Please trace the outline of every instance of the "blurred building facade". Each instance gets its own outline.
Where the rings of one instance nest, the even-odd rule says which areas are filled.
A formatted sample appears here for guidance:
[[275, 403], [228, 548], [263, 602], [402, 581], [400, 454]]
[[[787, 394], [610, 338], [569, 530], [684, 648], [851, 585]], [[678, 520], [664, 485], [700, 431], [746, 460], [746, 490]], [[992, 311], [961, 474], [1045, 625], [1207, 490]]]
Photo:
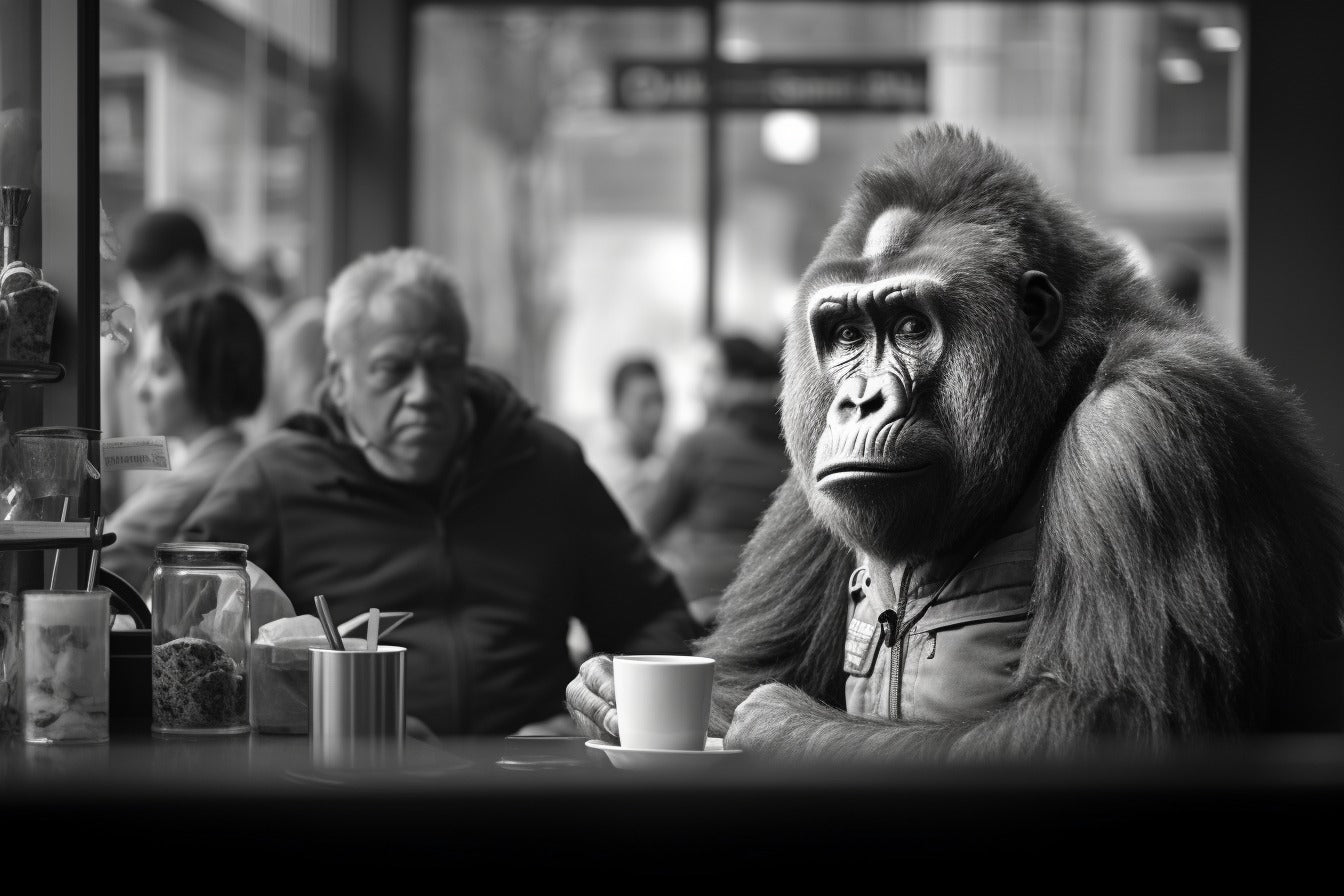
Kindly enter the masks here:
[[[226, 261], [244, 267], [266, 253], [297, 294], [315, 294], [359, 246], [340, 231], [342, 219], [392, 209], [406, 221], [383, 229], [387, 243], [414, 242], [448, 257], [463, 278], [478, 359], [505, 370], [549, 415], [581, 434], [604, 415], [609, 370], [619, 357], [638, 350], [656, 356], [667, 373], [671, 430], [698, 423], [691, 356], [705, 329], [743, 331], [773, 342], [782, 331], [794, 284], [831, 225], [858, 169], [908, 129], [932, 120], [972, 126], [1016, 152], [1053, 188], [1079, 202], [1147, 259], [1178, 243], [1198, 257], [1202, 275], [1198, 308], [1234, 339], [1243, 339], [1241, 178], [1246, 40], [1243, 7], [1237, 3], [759, 2], [600, 4], [415, 2], [372, 5], [404, 18], [405, 134], [362, 134], [358, 123], [340, 126], [339, 84], [360, 51], [347, 20], [376, 14], [348, 0], [105, 0], [101, 4], [102, 199], [114, 220], [141, 205], [180, 200], [201, 210]], [[735, 109], [704, 103], [634, 111], [619, 102], [618, 64], [632, 60], [693, 63], [916, 61], [926, 66], [922, 109], [835, 111], [780, 99], [775, 109]], [[393, 195], [342, 191], [338, 175], [350, 134], [395, 147]], [[377, 131], [388, 108], [372, 98], [363, 131]]]
[[275, 298], [291, 299], [321, 291], [333, 266], [329, 226], [333, 180], [331, 166], [336, 143], [331, 120], [335, 22], [334, 0], [103, 0], [99, 4], [99, 124], [101, 200], [115, 228], [144, 208], [172, 204], [197, 212], [221, 261]]
[[[796, 282], [837, 213], [858, 169], [908, 129], [935, 119], [973, 127], [1008, 146], [1059, 192], [1072, 197], [1130, 243], [1145, 263], [1170, 243], [1195, 251], [1204, 273], [1199, 308], [1235, 339], [1241, 339], [1239, 146], [1243, 21], [1234, 3], [852, 3], [826, 2], [723, 2], [704, 8], [421, 4], [413, 10], [411, 238], [452, 258], [464, 278], [480, 328], [480, 355], [509, 371], [552, 414], [580, 433], [601, 416], [604, 379], [616, 357], [630, 349], [654, 353], [669, 373], [669, 425], [676, 430], [697, 422], [689, 355], [705, 327], [779, 337]], [[927, 65], [926, 109], [911, 111], [828, 111], [800, 107], [636, 110], [621, 107], [617, 65], [632, 60], [683, 62], [711, 58], [731, 63], [917, 60]]]

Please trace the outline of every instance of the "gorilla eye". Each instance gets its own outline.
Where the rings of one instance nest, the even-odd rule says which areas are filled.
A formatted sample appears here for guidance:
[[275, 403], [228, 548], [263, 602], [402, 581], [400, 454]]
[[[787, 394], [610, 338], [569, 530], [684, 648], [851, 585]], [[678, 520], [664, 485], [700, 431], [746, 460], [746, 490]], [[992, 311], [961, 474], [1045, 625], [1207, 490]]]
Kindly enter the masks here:
[[929, 322], [921, 316], [915, 315], [907, 315], [897, 322], [894, 329], [896, 335], [908, 338], [922, 338], [930, 333]]
[[863, 341], [863, 333], [857, 326], [851, 325], [841, 325], [835, 332], [835, 340], [842, 345], [851, 346], [859, 343]]

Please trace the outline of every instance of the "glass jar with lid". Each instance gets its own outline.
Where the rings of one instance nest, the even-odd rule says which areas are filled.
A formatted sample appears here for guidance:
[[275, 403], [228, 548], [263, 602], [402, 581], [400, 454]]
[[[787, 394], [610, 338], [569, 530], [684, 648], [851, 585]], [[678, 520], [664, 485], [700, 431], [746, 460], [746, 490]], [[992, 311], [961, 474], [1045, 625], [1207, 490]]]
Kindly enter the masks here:
[[161, 543], [156, 549], [151, 579], [152, 699], [151, 731], [157, 735], [216, 735], [239, 734], [249, 732], [247, 669], [248, 647], [252, 638], [250, 623], [250, 581], [246, 565], [246, 543]]

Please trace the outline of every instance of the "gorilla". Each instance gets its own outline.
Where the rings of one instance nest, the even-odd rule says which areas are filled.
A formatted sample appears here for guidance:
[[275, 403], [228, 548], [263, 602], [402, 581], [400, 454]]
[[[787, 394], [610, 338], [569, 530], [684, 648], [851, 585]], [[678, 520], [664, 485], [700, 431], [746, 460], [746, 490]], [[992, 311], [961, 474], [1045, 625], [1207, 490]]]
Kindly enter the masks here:
[[[1105, 743], [1155, 750], [1196, 740], [1337, 725], [1340, 706], [1312, 706], [1313, 692], [1339, 696], [1303, 658], [1317, 656], [1344, 631], [1344, 525], [1340, 499], [1297, 396], [1136, 267], [1132, 257], [997, 145], [971, 130], [932, 125], [912, 133], [863, 172], [801, 281], [785, 344], [782, 410], [791, 470], [747, 546], [715, 627], [694, 649], [717, 660], [710, 731], [734, 747], [784, 759], [1057, 755]], [[607, 656], [587, 660], [566, 695], [581, 731], [611, 740], [620, 733]]]

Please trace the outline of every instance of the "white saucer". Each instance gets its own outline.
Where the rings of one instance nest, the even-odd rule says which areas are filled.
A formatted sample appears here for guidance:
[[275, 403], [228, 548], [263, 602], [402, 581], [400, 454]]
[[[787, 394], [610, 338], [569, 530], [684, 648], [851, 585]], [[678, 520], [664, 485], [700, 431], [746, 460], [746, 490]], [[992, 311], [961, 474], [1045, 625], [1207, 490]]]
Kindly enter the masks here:
[[707, 738], [704, 751], [690, 750], [643, 749], [624, 747], [597, 739], [586, 741], [587, 748], [603, 751], [615, 767], [622, 769], [686, 769], [720, 765], [731, 760], [743, 752], [738, 749], [724, 749], [722, 738]]

